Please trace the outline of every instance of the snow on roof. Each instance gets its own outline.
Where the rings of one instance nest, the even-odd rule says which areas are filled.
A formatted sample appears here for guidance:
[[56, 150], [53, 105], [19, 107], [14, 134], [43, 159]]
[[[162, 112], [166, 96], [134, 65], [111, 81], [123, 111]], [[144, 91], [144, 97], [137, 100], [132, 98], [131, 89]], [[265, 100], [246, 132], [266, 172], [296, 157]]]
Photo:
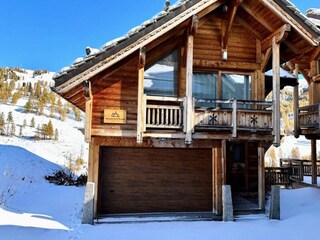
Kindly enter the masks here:
[[[166, 10], [168, 11], [162, 11], [160, 12], [150, 19], [144, 22], [139, 26], [133, 28], [125, 35], [110, 41], [104, 44], [100, 49], [96, 49], [92, 52], [90, 52], [88, 56], [76, 59], [70, 66], [62, 68], [59, 72], [55, 74], [53, 78], [57, 79], [67, 74], [82, 65], [93, 59], [97, 56], [114, 48], [123, 42], [138, 34], [145, 29], [152, 26], [160, 20], [175, 11], [180, 9], [183, 6], [192, 1], [193, 0], [178, 0]], [[320, 36], [320, 30], [317, 26], [319, 23], [313, 19], [310, 19], [303, 14], [297, 7], [288, 0], [277, 0], [283, 3], [287, 9], [289, 9], [317, 34]], [[313, 9], [312, 12], [318, 13], [320, 9]], [[194, 4], [199, 1], [194, 1], [193, 5]], [[318, 38], [320, 42], [320, 37], [318, 37]]]

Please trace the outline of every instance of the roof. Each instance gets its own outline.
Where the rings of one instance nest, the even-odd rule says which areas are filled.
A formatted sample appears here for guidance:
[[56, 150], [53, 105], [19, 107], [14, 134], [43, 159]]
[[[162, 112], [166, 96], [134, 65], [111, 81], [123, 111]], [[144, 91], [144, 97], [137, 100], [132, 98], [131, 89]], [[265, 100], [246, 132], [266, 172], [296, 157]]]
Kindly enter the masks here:
[[320, 9], [315, 8], [311, 8], [306, 11], [306, 15], [314, 24], [318, 26], [319, 29], [320, 27]]
[[[146, 35], [150, 34], [157, 29], [165, 29], [165, 28], [171, 20], [181, 15], [187, 10], [196, 6], [211, 4], [218, 1], [212, 0], [178, 0], [175, 4], [166, 9], [168, 11], [162, 11], [156, 15], [151, 19], [132, 29], [125, 35], [106, 43], [99, 49], [87, 48], [86, 51], [88, 55], [84, 57], [77, 58], [71, 65], [63, 68], [52, 78], [55, 80], [56, 92], [60, 86], [61, 87], [67, 84], [74, 84], [76, 80], [74, 78], [78, 75], [85, 72], [89, 76], [89, 68], [91, 73], [101, 71], [106, 68], [102, 68], [101, 65], [106, 64], [106, 59], [111, 58], [115, 59], [128, 47], [133, 44], [144, 41]], [[302, 25], [320, 43], [320, 29], [288, 0], [272, 0], [275, 2], [292, 17]], [[80, 79], [85, 76], [85, 74], [78, 78]]]

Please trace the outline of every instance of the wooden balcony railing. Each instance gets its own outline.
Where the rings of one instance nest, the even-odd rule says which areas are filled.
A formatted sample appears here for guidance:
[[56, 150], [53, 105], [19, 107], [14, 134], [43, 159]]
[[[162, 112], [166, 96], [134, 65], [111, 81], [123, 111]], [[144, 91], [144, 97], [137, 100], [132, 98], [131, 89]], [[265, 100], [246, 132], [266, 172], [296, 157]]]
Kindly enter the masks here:
[[314, 104], [316, 105], [312, 105], [299, 108], [298, 113], [298, 119], [299, 127], [301, 134], [305, 134], [312, 133], [318, 134], [318, 132], [316, 132], [320, 130], [320, 104]]
[[[144, 95], [143, 106], [144, 111], [142, 119], [144, 119], [142, 128], [145, 136], [151, 136], [161, 133], [158, 131], [166, 131], [172, 133], [172, 129], [176, 134], [187, 134], [187, 121], [191, 122], [192, 132], [204, 132], [219, 131], [228, 134], [232, 133], [232, 137], [236, 138], [239, 131], [254, 133], [271, 133], [272, 129], [272, 112], [270, 108], [273, 104], [270, 102], [248, 101], [243, 101], [234, 99], [228, 100], [206, 100], [198, 99], [193, 101], [192, 110], [187, 115], [186, 98], [151, 96]], [[197, 105], [204, 102], [206, 106], [213, 106], [204, 108]]]
[[195, 118], [194, 122], [196, 131], [219, 131], [226, 130], [232, 132], [232, 137], [237, 137], [238, 131], [257, 132], [272, 132], [272, 109], [271, 111], [272, 102], [251, 101], [247, 101], [232, 99], [224, 101], [225, 100], [214, 100], [196, 99], [196, 106], [199, 105], [214, 106], [212, 107], [198, 107], [195, 111]]
[[269, 190], [270, 189], [272, 185], [278, 185], [289, 186], [291, 182], [290, 183], [290, 179], [291, 169], [288, 167], [266, 167], [265, 170], [266, 188]]
[[[291, 178], [295, 179], [296, 180], [302, 181], [304, 180], [304, 176], [312, 176], [312, 164], [311, 160], [291, 159], [280, 159], [280, 166], [283, 167], [289, 167], [291, 170]], [[317, 167], [316, 165], [317, 171], [317, 176], [320, 176], [320, 161], [317, 161]]]
[[184, 98], [165, 97], [149, 96], [145, 96], [146, 101], [145, 124], [145, 128], [172, 129], [182, 129], [184, 125], [184, 102], [185, 102]]

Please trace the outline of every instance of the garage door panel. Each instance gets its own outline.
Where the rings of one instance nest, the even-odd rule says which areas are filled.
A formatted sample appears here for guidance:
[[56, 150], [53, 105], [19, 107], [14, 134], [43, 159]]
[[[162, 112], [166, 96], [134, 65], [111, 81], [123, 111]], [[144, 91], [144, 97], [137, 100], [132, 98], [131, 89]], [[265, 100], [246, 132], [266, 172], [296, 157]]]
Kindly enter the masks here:
[[108, 148], [106, 147], [102, 149], [102, 156], [100, 164], [100, 213], [123, 213], [146, 212], [158, 212], [201, 211], [211, 211], [212, 201], [212, 184], [211, 149], [166, 149], [144, 148]]

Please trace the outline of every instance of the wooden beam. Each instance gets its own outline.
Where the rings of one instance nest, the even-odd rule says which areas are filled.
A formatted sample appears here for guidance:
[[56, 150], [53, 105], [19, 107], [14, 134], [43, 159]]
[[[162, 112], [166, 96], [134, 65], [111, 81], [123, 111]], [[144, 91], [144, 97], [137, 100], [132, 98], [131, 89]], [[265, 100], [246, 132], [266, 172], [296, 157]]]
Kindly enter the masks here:
[[265, 171], [264, 160], [265, 150], [263, 146], [260, 146], [261, 144], [258, 147], [258, 204], [260, 209], [264, 211], [265, 209]]
[[276, 37], [276, 36], [273, 37], [272, 46], [272, 52], [273, 60], [272, 58], [273, 74], [273, 93], [272, 91], [273, 99], [273, 130], [274, 140], [273, 144], [277, 147], [280, 146], [280, 44]]
[[232, 1], [231, 1], [228, 7], [228, 13], [225, 28], [226, 29], [222, 30], [222, 49], [227, 49], [231, 28], [233, 24], [236, 13], [239, 6], [243, 1], [244, 0], [234, 0]]
[[312, 183], [313, 185], [317, 185], [317, 150], [316, 141], [317, 141], [316, 139], [312, 139], [311, 142], [311, 150], [312, 166]]
[[203, 10], [198, 13], [198, 15], [200, 19], [207, 15], [219, 7], [227, 1], [225, 0], [219, 0], [221, 1], [217, 1], [212, 4]]
[[272, 48], [270, 48], [272, 47], [268, 48], [264, 54], [263, 54], [261, 66], [261, 71], [264, 72], [266, 71], [266, 68], [270, 59], [272, 52]]
[[186, 137], [185, 141], [187, 145], [192, 143], [193, 121], [193, 104], [192, 87], [193, 67], [193, 55], [194, 37], [193, 35], [189, 35], [187, 39], [187, 49], [186, 70], [186, 116], [184, 116], [186, 119]]
[[274, 30], [274, 29], [270, 24], [264, 17], [260, 15], [255, 11], [251, 9], [250, 9], [249, 5], [248, 5], [245, 3], [244, 2], [241, 6], [242, 9], [244, 10], [250, 15], [257, 21], [267, 29], [271, 32], [275, 31]]
[[276, 43], [280, 43], [281, 41], [285, 40], [289, 31], [291, 31], [291, 27], [289, 24], [285, 24], [276, 30], [269, 36], [262, 41], [262, 50], [263, 52], [267, 50], [268, 48], [272, 46], [274, 39]]
[[91, 142], [89, 145], [89, 151], [88, 170], [88, 182], [93, 182], [95, 185], [95, 189], [94, 208], [94, 214], [95, 218], [97, 217], [98, 203], [98, 197], [99, 173], [99, 154], [100, 156], [99, 149], [100, 149], [98, 145], [96, 145]]
[[194, 67], [196, 68], [198, 67], [202, 69], [212, 69], [231, 70], [242, 70], [246, 71], [246, 70], [250, 71], [254, 71], [255, 70], [260, 69], [261, 65], [257, 63], [236, 62], [232, 62], [228, 61], [229, 62], [221, 61], [204, 60], [200, 59], [194, 59], [193, 62]]
[[91, 82], [89, 81], [85, 81], [83, 85], [83, 93], [85, 97], [86, 102], [85, 105], [85, 142], [90, 143], [91, 141], [91, 137], [92, 119], [92, 95]]
[[320, 46], [316, 48], [311, 55], [309, 60], [310, 62], [315, 60], [319, 61], [320, 59]]
[[144, 114], [145, 110], [144, 103], [144, 69], [146, 61], [146, 48], [144, 47], [140, 49], [139, 57], [138, 72], [138, 96], [137, 123], [137, 143], [142, 143], [143, 141], [143, 135], [145, 123], [145, 118]]
[[[298, 138], [299, 136], [299, 124], [298, 120], [299, 108], [299, 84], [295, 86], [294, 85], [293, 103], [294, 121], [294, 134], [295, 138]], [[295, 77], [298, 79], [299, 69], [297, 68], [299, 68], [298, 64], [295, 64], [295, 68], [294, 73]]]

